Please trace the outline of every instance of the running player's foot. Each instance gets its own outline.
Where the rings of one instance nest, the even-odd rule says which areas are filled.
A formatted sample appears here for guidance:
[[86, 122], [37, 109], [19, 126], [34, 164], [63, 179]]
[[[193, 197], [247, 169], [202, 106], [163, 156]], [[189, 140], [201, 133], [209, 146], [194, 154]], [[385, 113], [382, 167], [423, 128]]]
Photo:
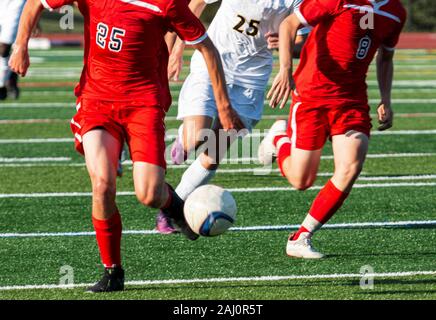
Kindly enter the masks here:
[[299, 238], [293, 241], [294, 233], [290, 235], [287, 243], [286, 252], [288, 256], [296, 258], [315, 259], [320, 259], [324, 257], [324, 255], [314, 249], [312, 245], [311, 240], [312, 235], [308, 232], [304, 232], [300, 234]]
[[171, 219], [171, 223], [177, 231], [178, 229], [180, 233], [181, 233], [187, 238], [192, 241], [197, 240], [199, 237], [199, 235], [197, 234], [191, 229], [183, 216], [183, 218], [181, 219]]
[[6, 87], [0, 87], [0, 101], [3, 100], [5, 100], [7, 97], [7, 91]]
[[178, 231], [172, 224], [171, 219], [164, 214], [160, 209], [156, 217], [156, 229], [159, 233], [163, 234], [167, 234], [178, 233]]
[[86, 290], [87, 292], [96, 293], [109, 292], [120, 291], [124, 290], [124, 270], [120, 267], [113, 268], [105, 268], [104, 274], [100, 281]]
[[186, 160], [186, 154], [183, 146], [183, 142], [181, 138], [182, 137], [183, 129], [183, 124], [179, 127], [178, 131], [178, 135], [175, 140], [171, 148], [171, 158], [174, 165], [179, 165], [183, 164]]
[[287, 124], [287, 120], [277, 120], [272, 126], [263, 140], [260, 145], [258, 151], [258, 158], [260, 163], [264, 165], [269, 165], [274, 162], [277, 155], [277, 149], [274, 143], [274, 137], [278, 135], [286, 135]]

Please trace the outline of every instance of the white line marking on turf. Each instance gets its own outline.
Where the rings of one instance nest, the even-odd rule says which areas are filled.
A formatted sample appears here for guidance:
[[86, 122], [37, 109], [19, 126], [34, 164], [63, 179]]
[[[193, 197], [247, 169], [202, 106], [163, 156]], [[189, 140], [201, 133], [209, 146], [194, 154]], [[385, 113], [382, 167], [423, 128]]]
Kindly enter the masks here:
[[[17, 108], [65, 108], [74, 107], [74, 103], [51, 103], [37, 102], [35, 103], [5, 103], [0, 105], [0, 109], [12, 108], [16, 109]], [[436, 103], [436, 99], [392, 99], [392, 104], [432, 104]], [[379, 99], [370, 99], [368, 103], [374, 104], [379, 102]], [[176, 101], [172, 103], [172, 107], [176, 107], [179, 103]], [[267, 100], [265, 100], [265, 104], [269, 104]]]
[[[31, 143], [29, 144], [40, 143], [59, 143], [72, 142], [75, 140], [72, 138], [38, 138], [36, 139], [0, 139], [0, 144], [26, 144]], [[425, 135], [436, 134], [436, 130], [394, 130], [392, 131], [386, 131], [382, 132], [378, 131], [372, 131], [371, 135], [375, 136], [382, 135]], [[264, 137], [266, 133], [262, 133], [258, 134], [250, 134], [245, 137]], [[171, 141], [175, 139], [177, 135], [167, 135], [165, 141]]]
[[[59, 193], [12, 193], [0, 194], [0, 199], [11, 198], [44, 198], [67, 197], [90, 197], [93, 195], [89, 192], [63, 192]], [[407, 187], [429, 187], [436, 186], [436, 182], [399, 182], [395, 183], [378, 183], [356, 184], [352, 187], [356, 189], [377, 188], [384, 188]], [[257, 188], [229, 188], [228, 191], [235, 193], [266, 192], [291, 191], [296, 191], [296, 189], [289, 187], [259, 187]], [[136, 194], [132, 191], [123, 191], [117, 192], [117, 196], [133, 196]], [[313, 186], [307, 190], [320, 190], [325, 186]]]
[[71, 161], [71, 158], [67, 157], [44, 157], [40, 158], [0, 158], [0, 163], [5, 163], [24, 162], [45, 162], [43, 161], [52, 162], [67, 162]]
[[[59, 167], [63, 166], [70, 167], [85, 167], [85, 162], [75, 163], [49, 163], [41, 160], [41, 162], [35, 159], [46, 159], [44, 158], [30, 158], [32, 163], [20, 163], [24, 161], [18, 161], [18, 163], [0, 163], [0, 167], [35, 167], [54, 166]], [[389, 158], [428, 157], [436, 156], [436, 153], [395, 153], [393, 154], [368, 154], [366, 158], [379, 159]], [[266, 172], [279, 172], [279, 169], [266, 169], [262, 167], [257, 167], [255, 168], [249, 168], [227, 169], [220, 168], [217, 173], [236, 173], [259, 172], [259, 173]], [[236, 163], [239, 164], [258, 164], [258, 159], [253, 157], [251, 158], [246, 158], [242, 157], [240, 158], [225, 158], [221, 165]], [[185, 169], [194, 161], [188, 160], [186, 164], [178, 165], [168, 165], [168, 168], [174, 170]], [[321, 156], [321, 160], [333, 160], [333, 155]], [[132, 162], [130, 159], [123, 162], [123, 166], [132, 167]], [[416, 175], [412, 176], [404, 176], [412, 179], [416, 178], [419, 179], [420, 175]], [[329, 173], [322, 173], [318, 175], [332, 175]]]
[[[362, 274], [315, 274], [311, 275], [299, 275], [277, 276], [264, 276], [242, 277], [212, 278], [179, 279], [157, 280], [144, 280], [128, 281], [124, 284], [131, 286], [160, 285], [181, 284], [208, 283], [237, 282], [267, 282], [293, 280], [310, 280], [335, 279], [362, 278]], [[0, 287], [0, 291], [23, 290], [59, 289], [70, 289], [87, 287], [93, 285], [93, 283], [81, 283], [77, 284], [63, 285], [53, 284], [31, 285], [24, 285], [6, 286]], [[399, 272], [371, 273], [364, 275], [366, 276], [376, 278], [393, 278], [419, 276], [431, 276], [436, 275], [436, 271], [403, 271]]]
[[0, 109], [15, 108], [13, 109], [20, 108], [65, 108], [69, 107], [71, 108], [75, 107], [75, 103], [45, 103], [37, 102], [35, 103], [7, 103], [0, 105]]
[[[365, 222], [349, 223], [327, 224], [323, 226], [323, 229], [347, 229], [364, 228], [399, 227], [436, 226], [436, 220], [424, 220], [422, 221], [408, 221], [386, 222]], [[92, 236], [96, 235], [94, 231], [83, 231], [81, 232], [45, 232], [23, 233], [0, 233], [0, 238], [23, 238], [46, 237], [69, 237]], [[298, 223], [293, 225], [258, 226], [234, 227], [230, 228], [229, 231], [236, 232], [267, 231], [280, 231], [297, 229], [301, 226]], [[159, 234], [156, 230], [124, 230], [123, 235], [152, 235]]]
[[[6, 120], [0, 120], [0, 125], [19, 124], [34, 124], [45, 123], [49, 124], [54, 123], [69, 123], [72, 119], [10, 119]], [[436, 113], [426, 112], [424, 113], [396, 113], [395, 116], [397, 118], [436, 118]], [[285, 115], [264, 115], [261, 120], [270, 120], [285, 119], [288, 117]], [[168, 116], [164, 119], [167, 121], [179, 121], [176, 116]], [[374, 113], [371, 117], [377, 117]]]

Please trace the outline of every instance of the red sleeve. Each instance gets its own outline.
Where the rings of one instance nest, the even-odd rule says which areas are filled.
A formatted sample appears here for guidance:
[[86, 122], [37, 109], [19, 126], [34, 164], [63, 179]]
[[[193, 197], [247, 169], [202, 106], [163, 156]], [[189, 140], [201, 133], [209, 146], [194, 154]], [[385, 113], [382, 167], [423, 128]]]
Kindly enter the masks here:
[[298, 9], [295, 10], [295, 14], [296, 14], [301, 23], [307, 27], [313, 27], [319, 23], [323, 20], [331, 17], [337, 14], [341, 5], [342, 1], [334, 0], [304, 0]]
[[166, 16], [169, 22], [171, 29], [176, 32], [178, 36], [188, 44], [196, 44], [202, 42], [207, 36], [205, 28], [201, 22], [191, 11], [188, 6], [189, 1], [185, 0], [170, 0], [167, 9]]
[[40, 0], [43, 6], [47, 9], [51, 11], [59, 8], [65, 5], [69, 5], [73, 4], [74, 1], [77, 1], [75, 0]]
[[388, 50], [394, 50], [399, 41], [399, 38], [406, 21], [406, 12], [404, 11], [401, 18], [401, 22], [396, 24], [398, 25], [397, 26], [391, 34], [385, 39], [384, 38], [383, 44], [384, 48]]

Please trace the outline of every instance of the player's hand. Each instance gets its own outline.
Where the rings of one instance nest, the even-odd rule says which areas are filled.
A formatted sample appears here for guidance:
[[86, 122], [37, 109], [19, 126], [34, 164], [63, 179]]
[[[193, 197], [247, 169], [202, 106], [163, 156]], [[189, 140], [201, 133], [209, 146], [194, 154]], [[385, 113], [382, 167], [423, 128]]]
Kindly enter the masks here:
[[276, 108], [280, 103], [280, 109], [284, 108], [292, 92], [295, 88], [295, 84], [290, 70], [285, 70], [281, 69], [275, 78], [271, 88], [267, 94], [267, 98], [270, 99], [270, 104], [271, 108]]
[[265, 34], [265, 38], [266, 38], [268, 46], [268, 49], [272, 50], [275, 49], [279, 49], [279, 37], [278, 33], [275, 33], [269, 32]]
[[13, 51], [10, 58], [9, 62], [9, 66], [12, 71], [24, 77], [26, 74], [30, 65], [30, 61], [29, 57], [28, 48], [23, 46], [15, 45], [13, 47]]
[[383, 131], [388, 129], [392, 127], [393, 126], [393, 122], [394, 114], [392, 109], [391, 108], [390, 103], [386, 103], [382, 102], [378, 107], [377, 111], [378, 115], [378, 120], [380, 125], [378, 128], [379, 131]]
[[220, 110], [219, 115], [219, 119], [224, 131], [235, 130], [239, 132], [241, 130], [245, 128], [244, 124], [243, 124], [235, 110], [233, 108], [229, 107], [224, 110]]
[[179, 54], [175, 52], [174, 52], [170, 55], [168, 65], [168, 79], [170, 80], [177, 81], [179, 80], [179, 76], [181, 72], [183, 65], [183, 54]]

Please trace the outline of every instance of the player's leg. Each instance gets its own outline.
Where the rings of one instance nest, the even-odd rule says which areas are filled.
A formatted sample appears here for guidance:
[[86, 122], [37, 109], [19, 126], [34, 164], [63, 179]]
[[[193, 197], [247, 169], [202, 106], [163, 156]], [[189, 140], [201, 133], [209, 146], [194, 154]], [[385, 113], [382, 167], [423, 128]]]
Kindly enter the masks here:
[[213, 117], [206, 115], [191, 115], [183, 118], [183, 124], [179, 127], [177, 136], [175, 141], [172, 146], [171, 151], [171, 155], [172, 161], [175, 165], [179, 165], [185, 162], [191, 153], [196, 150], [204, 143], [205, 139], [205, 135], [208, 129], [210, 129], [213, 123]]
[[120, 250], [122, 227], [121, 218], [115, 201], [116, 189], [116, 171], [118, 160], [118, 156], [122, 146], [121, 142], [107, 131], [103, 129], [97, 129], [86, 132], [83, 137], [83, 147], [85, 156], [86, 164], [92, 185], [92, 218], [102, 262], [105, 268], [105, 272], [103, 278], [96, 284], [87, 290], [91, 292], [102, 292], [123, 290], [124, 286], [124, 272], [121, 266], [121, 257]]
[[8, 0], [0, 2], [0, 76], [0, 100], [6, 99], [7, 93], [6, 84], [11, 74], [8, 64], [12, 44], [15, 40], [18, 28], [19, 21], [25, 2], [24, 0], [17, 0], [11, 1]]
[[165, 130], [164, 121], [165, 113], [160, 106], [149, 106], [145, 107], [139, 106], [124, 119], [122, 119], [122, 124], [126, 133], [128, 143], [133, 164], [133, 176], [136, 196], [141, 203], [146, 206], [159, 209], [162, 215], [171, 220], [174, 224], [178, 226], [183, 234], [191, 240], [195, 240], [199, 237], [190, 229], [185, 220], [183, 211], [184, 203], [177, 195], [173, 188], [165, 182], [166, 165], [165, 156]]
[[11, 72], [9, 76], [9, 78], [6, 83], [6, 85], [8, 93], [8, 97], [14, 100], [18, 100], [20, 95], [20, 89], [18, 86], [18, 74], [14, 72]]
[[[253, 129], [262, 113], [264, 101], [264, 91], [261, 90], [249, 89], [236, 85], [228, 85], [227, 87], [232, 105], [238, 114], [245, 127], [244, 132], [231, 132], [227, 133], [222, 130], [222, 126], [217, 118], [207, 139], [207, 141], [203, 146], [202, 152], [184, 173], [180, 182], [176, 189], [176, 191], [181, 198], [185, 200], [194, 190], [200, 186], [208, 183], [215, 175], [220, 163], [233, 143], [241, 136], [249, 133]], [[216, 106], [213, 100], [213, 91], [209, 89], [207, 93], [209, 95], [204, 100], [205, 113], [210, 114], [217, 114]], [[249, 117], [244, 115], [252, 115]]]
[[10, 71], [8, 65], [9, 57], [11, 48], [11, 44], [0, 43], [0, 100], [2, 100], [6, 99], [7, 95], [6, 83], [9, 77], [10, 73]]
[[291, 236], [288, 242], [287, 251], [288, 255], [296, 257], [311, 258], [320, 258], [324, 256], [314, 250], [307, 250], [304, 246], [310, 237], [326, 223], [330, 220], [333, 215], [339, 210], [348, 196], [355, 181], [358, 177], [363, 166], [368, 147], [368, 135], [355, 131], [350, 131], [343, 135], [335, 135], [332, 139], [335, 167], [334, 175], [320, 191], [313, 202], [308, 214], [297, 232]]

